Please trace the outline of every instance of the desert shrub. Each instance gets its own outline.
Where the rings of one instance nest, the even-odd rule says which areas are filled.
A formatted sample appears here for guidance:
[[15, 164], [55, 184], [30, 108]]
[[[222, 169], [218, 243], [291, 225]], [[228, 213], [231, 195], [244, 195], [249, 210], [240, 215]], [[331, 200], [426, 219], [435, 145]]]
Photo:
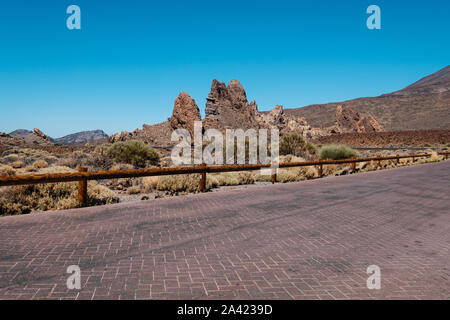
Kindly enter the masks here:
[[115, 171], [120, 170], [129, 170], [134, 169], [134, 166], [130, 164], [124, 163], [117, 163], [113, 165], [112, 164], [111, 170]]
[[15, 175], [16, 173], [16, 172], [13, 167], [12, 167], [8, 165], [1, 165], [0, 163], [0, 176], [8, 176]]
[[253, 184], [255, 180], [254, 179], [253, 174], [249, 172], [227, 172], [223, 173], [212, 175], [216, 180], [218, 186], [227, 186], [238, 185]]
[[66, 166], [75, 169], [79, 167], [88, 167], [89, 171], [100, 170], [108, 170], [113, 164], [112, 159], [108, 157], [103, 154], [95, 152], [89, 152], [80, 150], [76, 150], [58, 161], [57, 165]]
[[32, 166], [36, 169], [38, 169], [47, 168], [49, 166], [47, 162], [44, 160], [38, 160], [34, 162]]
[[23, 161], [23, 166], [30, 165], [39, 160], [45, 161], [49, 164], [56, 163], [59, 159], [53, 155], [46, 151], [37, 149], [27, 148], [16, 148], [5, 151], [1, 160], [2, 163], [10, 163], [16, 161]]
[[[160, 191], [166, 191], [170, 194], [185, 193], [194, 193], [199, 192], [199, 188], [200, 174], [191, 174], [189, 175], [181, 175], [163, 176], [159, 177], [157, 182], [156, 189]], [[206, 189], [217, 187], [217, 180], [208, 174], [207, 178]]]
[[141, 187], [139, 186], [132, 186], [127, 189], [127, 194], [132, 195], [141, 193]]
[[145, 167], [149, 165], [158, 165], [160, 160], [161, 155], [156, 151], [152, 148], [147, 145], [143, 142], [139, 140], [129, 140], [131, 141], [119, 142], [114, 144], [106, 151], [107, 155], [113, 159], [117, 162], [132, 164], [136, 167]]
[[[8, 187], [0, 189], [0, 204], [3, 208], [2, 214], [10, 215], [27, 213], [31, 210], [59, 210], [79, 207], [80, 205], [77, 199], [78, 191], [78, 186], [77, 182], [70, 182], [66, 183], [46, 184]], [[99, 205], [110, 204], [119, 202], [119, 199], [114, 192], [94, 181], [88, 181], [88, 201], [87, 205]], [[57, 166], [39, 169], [39, 173], [73, 172], [72, 168]]]
[[0, 203], [0, 216], [7, 216], [16, 215], [27, 214], [31, 213], [31, 208], [28, 206], [18, 203], [8, 203], [4, 204]]
[[[302, 167], [284, 168], [278, 169], [277, 174], [277, 182], [283, 182], [281, 183], [289, 182], [293, 182], [306, 180], [311, 179], [317, 177], [317, 171], [314, 167], [308, 166], [306, 167]], [[271, 182], [271, 174], [258, 174], [255, 176], [255, 180], [261, 182]], [[300, 162], [304, 160], [302, 158], [298, 158], [294, 156], [286, 156], [287, 162]]]
[[142, 184], [145, 190], [149, 191], [152, 190], [156, 190], [159, 178], [160, 177], [153, 176], [149, 176], [151, 177], [144, 177], [142, 180]]
[[94, 152], [98, 153], [102, 155], [107, 156], [108, 150], [111, 148], [112, 144], [103, 144], [96, 147], [95, 146]]
[[284, 136], [280, 138], [279, 145], [279, 151], [280, 155], [285, 155], [292, 154], [290, 155], [300, 156], [304, 154], [305, 152], [306, 143], [303, 137], [300, 135], [296, 133], [292, 133]]
[[311, 142], [307, 142], [305, 146], [306, 151], [312, 155], [316, 155], [318, 152], [318, 147], [312, 143]]
[[333, 159], [331, 160], [347, 159], [355, 157], [359, 157], [359, 153], [355, 150], [347, 146], [341, 145], [326, 145], [328, 146], [323, 146], [320, 150], [320, 151], [319, 155], [321, 159]]
[[10, 154], [3, 156], [1, 159], [1, 163], [4, 164], [10, 164], [21, 160], [19, 156], [20, 155], [14, 154]]
[[332, 164], [334, 165], [324, 165], [323, 168], [322, 174], [325, 176], [331, 176], [339, 174], [337, 173], [343, 168], [340, 166], [336, 165]]
[[292, 168], [280, 169], [278, 172], [277, 177], [277, 181], [285, 183], [286, 182], [290, 182], [301, 181], [314, 178], [317, 176], [317, 170], [313, 167], [295, 167], [297, 168]]
[[[2, 196], [1, 202], [3, 206], [7, 206], [10, 210], [9, 214], [14, 214], [10, 212], [15, 208], [15, 205], [21, 205], [16, 208], [27, 208], [45, 211], [50, 210], [59, 210], [79, 207], [80, 205], [77, 199], [78, 189], [76, 182], [62, 183], [22, 186], [8, 187]], [[119, 200], [115, 193], [94, 181], [88, 182], [88, 205], [99, 205], [117, 203]], [[15, 213], [20, 215], [20, 212]]]
[[23, 165], [23, 161], [19, 160], [18, 160], [14, 162], [13, 162], [10, 164], [12, 168], [13, 167], [15, 169], [17, 169], [22, 168]]

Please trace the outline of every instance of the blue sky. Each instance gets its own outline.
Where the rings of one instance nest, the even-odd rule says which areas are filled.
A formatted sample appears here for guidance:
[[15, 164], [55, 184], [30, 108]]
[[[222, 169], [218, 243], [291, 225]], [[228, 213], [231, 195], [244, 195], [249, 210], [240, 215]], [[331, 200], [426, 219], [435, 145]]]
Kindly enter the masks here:
[[[450, 64], [449, 18], [450, 2], [446, 0], [415, 1], [411, 0], [282, 1], [249, 0], [205, 1], [167, 1], [117, 0], [113, 1], [77, 0], [1, 0], [0, 5], [0, 131], [9, 132], [15, 129], [38, 127], [50, 136], [57, 137], [82, 130], [103, 129], [109, 134], [123, 130], [131, 131], [145, 123], [150, 124], [165, 121], [171, 114], [175, 98], [182, 91], [186, 91], [195, 99], [203, 114], [206, 97], [213, 79], [228, 82], [231, 78], [239, 79], [246, 89], [249, 100], [256, 100], [260, 110], [268, 110], [279, 104], [289, 107], [300, 107], [310, 104], [338, 101], [365, 96], [373, 96], [397, 90]], [[373, 3], [381, 6], [382, 30], [368, 30], [366, 26], [366, 8]], [[81, 7], [82, 30], [68, 30], [66, 26], [66, 8], [73, 3]]]

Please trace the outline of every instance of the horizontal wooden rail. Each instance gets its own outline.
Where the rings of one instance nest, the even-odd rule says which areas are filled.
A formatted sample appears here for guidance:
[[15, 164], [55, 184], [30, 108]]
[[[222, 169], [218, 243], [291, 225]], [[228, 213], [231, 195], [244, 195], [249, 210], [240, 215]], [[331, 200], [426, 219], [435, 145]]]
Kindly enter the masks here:
[[[258, 170], [262, 168], [271, 168], [271, 164], [254, 164], [232, 165], [220, 165], [208, 166], [203, 164], [198, 166], [165, 168], [153, 168], [143, 169], [125, 170], [103, 171], [89, 172], [84, 168], [79, 168], [78, 172], [42, 174], [36, 174], [5, 176], [0, 177], [0, 186], [26, 185], [52, 183], [69, 182], [79, 182], [79, 193], [78, 197], [81, 203], [86, 203], [87, 193], [87, 180], [99, 180], [125, 178], [131, 178], [151, 176], [176, 175], [185, 174], [201, 174], [201, 178], [199, 182], [199, 187], [202, 192], [206, 189], [206, 173], [213, 173]], [[280, 163], [278, 167], [283, 168], [310, 166], [318, 166], [320, 178], [322, 175], [322, 171], [323, 165], [342, 164], [352, 164], [353, 170], [356, 163], [373, 161], [394, 160], [409, 158], [431, 157], [431, 154], [421, 154], [399, 155], [393, 156], [345, 159], [341, 160], [324, 160], [297, 162]], [[442, 152], [438, 155], [445, 155], [447, 159], [450, 152]], [[272, 182], [276, 181], [276, 174], [272, 174]]]

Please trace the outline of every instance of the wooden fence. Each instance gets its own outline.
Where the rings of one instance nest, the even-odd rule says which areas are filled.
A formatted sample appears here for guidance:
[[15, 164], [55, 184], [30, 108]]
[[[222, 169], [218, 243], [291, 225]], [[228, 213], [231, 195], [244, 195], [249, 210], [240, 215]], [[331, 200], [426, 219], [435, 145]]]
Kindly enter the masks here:
[[[26, 185], [65, 182], [78, 182], [78, 199], [82, 204], [86, 204], [87, 200], [87, 180], [99, 180], [125, 178], [131, 178], [151, 176], [176, 175], [185, 174], [200, 174], [199, 191], [206, 191], [206, 173], [213, 173], [243, 171], [251, 171], [266, 168], [270, 168], [271, 164], [220, 165], [210, 166], [203, 164], [197, 166], [165, 168], [157, 168], [126, 170], [119, 170], [88, 172], [86, 168], [79, 168], [78, 172], [64, 173], [38, 174], [17, 175], [0, 177], [0, 186]], [[414, 162], [416, 158], [430, 157], [432, 154], [423, 154], [416, 154], [389, 156], [384, 157], [356, 158], [340, 160], [324, 160], [297, 162], [280, 163], [278, 167], [283, 168], [311, 166], [316, 166], [318, 170], [318, 176], [322, 178], [324, 165], [347, 164], [351, 164], [354, 171], [357, 163], [373, 161], [377, 161], [379, 166], [381, 161], [386, 160], [397, 160], [397, 164], [401, 159], [412, 158]], [[438, 155], [443, 155], [448, 159], [449, 152], [442, 152]], [[276, 174], [272, 174], [271, 179], [273, 184], [276, 180]]]

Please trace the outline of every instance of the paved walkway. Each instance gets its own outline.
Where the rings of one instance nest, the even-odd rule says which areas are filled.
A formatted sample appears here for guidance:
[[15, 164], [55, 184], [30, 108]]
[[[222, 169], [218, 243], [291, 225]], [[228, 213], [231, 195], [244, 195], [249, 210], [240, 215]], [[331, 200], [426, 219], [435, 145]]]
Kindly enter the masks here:
[[[395, 298], [418, 299], [431, 298], [450, 299], [450, 161], [340, 177], [332, 177], [298, 183], [270, 185], [233, 191], [212, 193], [83, 209], [0, 218], [0, 299], [159, 299], [164, 298], [207, 299], [235, 298], [246, 299], [338, 299]], [[381, 269], [381, 290], [369, 290], [366, 286], [367, 275], [366, 270], [369, 265], [378, 265]], [[81, 290], [67, 290], [67, 268], [77, 264], [81, 270]]]

